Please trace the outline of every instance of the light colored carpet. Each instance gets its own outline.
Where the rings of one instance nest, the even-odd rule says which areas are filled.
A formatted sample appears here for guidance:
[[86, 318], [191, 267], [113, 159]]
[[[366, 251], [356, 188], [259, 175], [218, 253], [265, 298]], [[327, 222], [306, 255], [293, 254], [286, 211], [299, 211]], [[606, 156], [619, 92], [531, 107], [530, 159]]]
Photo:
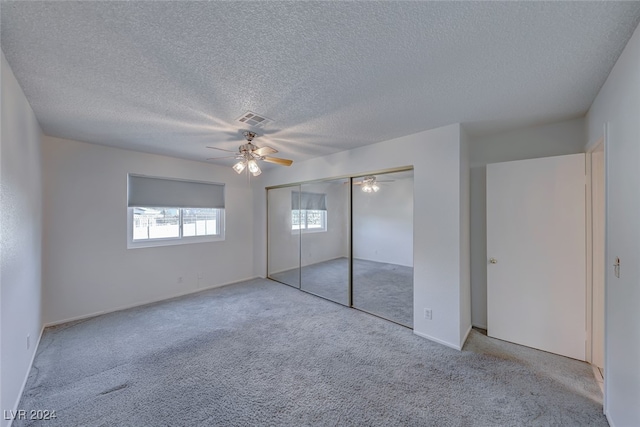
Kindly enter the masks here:
[[[409, 327], [413, 327], [413, 268], [409, 267], [358, 259], [354, 259], [353, 266], [353, 306]], [[338, 258], [327, 261], [306, 266], [301, 269], [301, 289], [345, 305], [349, 305], [349, 266], [347, 258]], [[300, 273], [295, 269], [271, 275], [276, 280], [297, 287], [300, 280]]]
[[418, 337], [411, 330], [356, 310], [350, 309], [272, 281], [256, 280], [46, 329], [19, 408], [57, 410], [57, 419], [33, 424], [28, 421], [15, 421], [14, 426], [38, 425], [49, 426], [440, 426], [606, 426], [598, 387], [588, 364], [496, 340], [473, 331], [462, 353]]

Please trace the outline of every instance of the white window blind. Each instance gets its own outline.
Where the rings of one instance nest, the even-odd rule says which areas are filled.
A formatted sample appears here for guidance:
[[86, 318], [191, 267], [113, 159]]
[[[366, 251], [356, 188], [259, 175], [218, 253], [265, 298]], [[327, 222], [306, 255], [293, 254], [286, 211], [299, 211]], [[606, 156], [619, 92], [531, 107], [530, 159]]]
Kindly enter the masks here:
[[320, 210], [325, 211], [327, 210], [326, 203], [326, 194], [320, 193], [300, 192], [292, 191], [292, 210]]
[[188, 208], [211, 208], [224, 209], [225, 205], [224, 197], [225, 189], [225, 184], [152, 177], [129, 174], [128, 179], [128, 207], [165, 207]]

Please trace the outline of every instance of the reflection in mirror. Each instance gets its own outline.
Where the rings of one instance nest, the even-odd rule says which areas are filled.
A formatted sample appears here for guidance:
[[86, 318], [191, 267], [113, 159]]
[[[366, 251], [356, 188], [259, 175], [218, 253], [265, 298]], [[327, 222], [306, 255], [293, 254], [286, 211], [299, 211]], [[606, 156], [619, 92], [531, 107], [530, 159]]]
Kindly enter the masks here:
[[348, 180], [344, 179], [305, 184], [301, 186], [299, 209], [300, 220], [299, 231], [301, 238], [301, 289], [345, 305], [349, 305], [349, 239], [349, 189]]
[[298, 199], [300, 192], [299, 186], [269, 189], [267, 194], [268, 200], [268, 269], [267, 274], [269, 278], [300, 289], [300, 235], [297, 229], [299, 225], [299, 210], [293, 208]]
[[357, 308], [409, 327], [413, 327], [413, 170], [353, 178], [352, 198], [353, 220], [353, 306]]

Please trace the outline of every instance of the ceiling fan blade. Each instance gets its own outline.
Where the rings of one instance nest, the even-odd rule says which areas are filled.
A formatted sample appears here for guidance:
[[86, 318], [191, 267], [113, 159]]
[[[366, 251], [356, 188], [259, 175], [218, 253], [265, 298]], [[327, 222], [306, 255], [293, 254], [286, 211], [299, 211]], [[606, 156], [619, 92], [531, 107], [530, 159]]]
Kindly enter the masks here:
[[353, 185], [363, 185], [363, 182], [361, 181], [359, 182], [354, 182]]
[[225, 156], [221, 157], [207, 158], [206, 160], [224, 159], [231, 158], [235, 158], [236, 156], [237, 155], [234, 155], [230, 156]]
[[205, 148], [207, 148], [223, 151], [232, 153], [236, 153], [236, 151], [235, 151], [224, 149], [219, 148], [215, 147], [208, 146]]
[[270, 154], [276, 153], [279, 151], [271, 147], [266, 146], [255, 149], [252, 153], [262, 157], [262, 156], [266, 156]]
[[292, 160], [279, 158], [271, 157], [264, 157], [263, 160], [267, 162], [273, 163], [285, 166], [290, 166], [293, 162]]

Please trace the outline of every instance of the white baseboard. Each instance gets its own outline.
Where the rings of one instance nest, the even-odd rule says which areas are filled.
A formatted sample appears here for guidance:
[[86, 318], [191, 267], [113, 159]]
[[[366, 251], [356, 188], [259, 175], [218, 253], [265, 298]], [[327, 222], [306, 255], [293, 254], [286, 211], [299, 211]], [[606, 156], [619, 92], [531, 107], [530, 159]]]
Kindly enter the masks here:
[[354, 257], [354, 260], [357, 260], [366, 261], [378, 263], [385, 264], [397, 265], [410, 268], [413, 268], [413, 265], [411, 263], [410, 265], [393, 262], [385, 261], [377, 259], [373, 259], [358, 257]]
[[611, 418], [609, 412], [607, 411], [605, 411], [605, 415], [608, 422], [610, 426], [611, 427], [616, 427], [615, 424]]
[[[34, 363], [35, 359], [45, 327], [44, 325], [43, 325], [36, 343], [35, 344], [34, 351], [27, 369], [24, 380], [21, 387], [15, 403], [13, 407], [14, 413], [16, 413], [26, 386], [30, 373]], [[11, 427], [12, 424], [14, 419], [10, 419], [6, 427]]]
[[413, 333], [421, 337], [437, 343], [454, 349], [459, 351], [461, 350], [461, 346], [447, 342], [423, 333], [418, 332], [414, 330]]
[[[270, 273], [271, 275], [278, 274], [286, 272], [297, 269], [300, 267], [298, 266], [294, 266], [294, 267], [282, 269], [281, 270], [273, 271]], [[269, 276], [264, 276], [267, 277]]]
[[73, 317], [62, 320], [49, 322], [44, 324], [44, 328], [58, 325], [70, 322], [82, 320], [106, 314], [128, 309], [142, 306], [176, 298], [209, 290], [259, 278], [262, 278], [259, 276], [251, 276], [251, 277], [215, 285], [190, 290], [180, 293], [136, 303], [128, 305], [121, 306], [114, 308], [91, 313]]
[[472, 329], [472, 326], [470, 325], [467, 330], [461, 342], [460, 346], [460, 350], [463, 348], [466, 341]]

